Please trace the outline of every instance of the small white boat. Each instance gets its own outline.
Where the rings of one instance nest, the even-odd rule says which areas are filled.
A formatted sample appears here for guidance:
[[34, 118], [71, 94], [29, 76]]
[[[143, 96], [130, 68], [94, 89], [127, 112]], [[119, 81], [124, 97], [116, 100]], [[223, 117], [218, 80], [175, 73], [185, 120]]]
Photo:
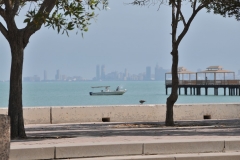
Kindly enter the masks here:
[[97, 86], [95, 87], [91, 87], [94, 88], [105, 88], [105, 90], [102, 90], [98, 92], [91, 92], [88, 94], [93, 95], [122, 95], [128, 90], [124, 89], [120, 89], [119, 85], [116, 90], [111, 91], [109, 90], [110, 86]]

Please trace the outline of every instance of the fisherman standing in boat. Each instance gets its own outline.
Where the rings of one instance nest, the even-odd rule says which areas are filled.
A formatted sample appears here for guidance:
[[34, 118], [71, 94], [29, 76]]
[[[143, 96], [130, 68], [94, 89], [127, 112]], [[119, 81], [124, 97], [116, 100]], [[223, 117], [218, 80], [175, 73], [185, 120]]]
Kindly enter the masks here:
[[117, 91], [119, 91], [119, 85], [116, 90]]

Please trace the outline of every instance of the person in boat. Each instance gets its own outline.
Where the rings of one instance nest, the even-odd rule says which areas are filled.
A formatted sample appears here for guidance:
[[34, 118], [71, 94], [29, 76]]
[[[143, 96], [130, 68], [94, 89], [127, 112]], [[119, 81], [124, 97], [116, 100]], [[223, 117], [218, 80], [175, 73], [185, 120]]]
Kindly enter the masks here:
[[117, 91], [119, 91], [120, 87], [118, 86], [116, 90]]

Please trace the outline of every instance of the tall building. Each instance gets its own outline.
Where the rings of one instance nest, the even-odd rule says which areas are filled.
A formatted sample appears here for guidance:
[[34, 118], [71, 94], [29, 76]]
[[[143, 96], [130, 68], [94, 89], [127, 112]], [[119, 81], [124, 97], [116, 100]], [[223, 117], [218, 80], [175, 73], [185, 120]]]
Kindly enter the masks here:
[[100, 80], [100, 66], [98, 64], [96, 67], [96, 79], [99, 80]]
[[158, 66], [158, 63], [155, 68], [155, 80], [160, 81], [158, 80], [162, 81], [165, 80], [165, 74], [166, 70], [161, 67]]
[[44, 70], [44, 81], [47, 81], [47, 72], [48, 71]]
[[151, 80], [151, 68], [152, 67], [148, 66], [146, 68], [146, 75], [145, 80]]
[[60, 71], [58, 68], [56, 75], [55, 76], [55, 80], [61, 80]]
[[128, 78], [128, 72], [126, 68], [125, 70], [123, 80], [127, 80]]
[[105, 65], [102, 65], [101, 68], [101, 80], [104, 80], [105, 78]]

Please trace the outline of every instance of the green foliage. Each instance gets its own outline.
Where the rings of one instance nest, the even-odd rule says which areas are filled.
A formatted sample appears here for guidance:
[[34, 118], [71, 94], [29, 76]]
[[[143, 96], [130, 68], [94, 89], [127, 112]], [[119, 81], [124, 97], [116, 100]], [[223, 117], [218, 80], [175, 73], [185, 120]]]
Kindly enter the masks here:
[[68, 31], [70, 31], [76, 29], [82, 31], [80, 32], [84, 32], [88, 31], [88, 27], [90, 24], [90, 20], [95, 18], [98, 15], [95, 15], [94, 10], [95, 8], [100, 9], [98, 6], [101, 4], [105, 10], [108, 5], [108, 0], [90, 0], [86, 1], [80, 0], [58, 0], [55, 5], [54, 10], [50, 13], [44, 12], [39, 14], [39, 10], [41, 6], [41, 3], [38, 4], [38, 7], [28, 11], [27, 15], [26, 13], [26, 18], [23, 22], [28, 24], [30, 23], [37, 26], [43, 22], [43, 23], [46, 27], [51, 28], [62, 34], [66, 33], [68, 36]]
[[214, 0], [208, 5], [207, 6], [208, 12], [210, 12], [212, 10], [214, 14], [219, 14], [223, 16], [224, 17], [228, 17], [226, 16], [230, 17], [234, 16], [237, 20], [240, 20], [240, 0]]
[[[180, 2], [190, 2], [192, 8], [194, 5], [195, 4], [202, 5], [206, 6], [206, 8], [208, 11], [209, 12], [213, 11], [214, 14], [219, 14], [223, 16], [224, 17], [230, 17], [234, 16], [237, 20], [240, 20], [240, 0], [183, 0]], [[172, 5], [172, 2], [176, 2], [178, 0], [133, 0], [133, 2], [129, 4], [136, 5], [145, 6], [166, 4], [171, 5]]]

